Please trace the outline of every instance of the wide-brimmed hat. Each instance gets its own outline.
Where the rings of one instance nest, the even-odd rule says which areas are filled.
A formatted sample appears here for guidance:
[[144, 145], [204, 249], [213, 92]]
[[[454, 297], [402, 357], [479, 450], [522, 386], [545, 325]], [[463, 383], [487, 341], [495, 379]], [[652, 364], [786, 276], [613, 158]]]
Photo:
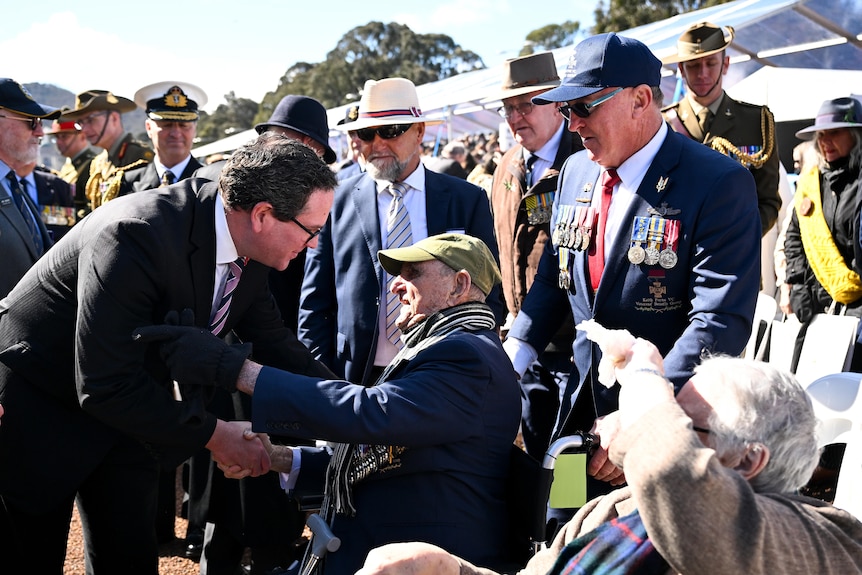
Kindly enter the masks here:
[[661, 79], [661, 63], [644, 44], [637, 40], [621, 36], [612, 32], [593, 36], [582, 41], [576, 46], [569, 60], [563, 80], [560, 86], [532, 98], [535, 104], [546, 104], [574, 100], [585, 97], [610, 87], [632, 87], [640, 85], [659, 86]]
[[276, 126], [292, 130], [308, 136], [324, 147], [323, 159], [326, 164], [334, 163], [337, 158], [336, 154], [328, 144], [329, 132], [326, 110], [321, 103], [310, 97], [298, 95], [287, 95], [281, 99], [267, 122], [255, 125], [255, 130], [260, 134], [272, 126]]
[[77, 123], [73, 121], [63, 121], [55, 119], [49, 129], [45, 129], [44, 132], [47, 135], [66, 133], [72, 133], [81, 131], [81, 126]]
[[63, 113], [64, 119], [76, 121], [88, 114], [95, 111], [116, 111], [120, 113], [125, 113], [133, 111], [137, 108], [136, 104], [132, 101], [126, 98], [114, 95], [112, 92], [104, 90], [88, 90], [77, 95], [74, 109]]
[[378, 258], [383, 268], [392, 276], [399, 275], [403, 263], [414, 263], [437, 259], [456, 271], [465, 270], [469, 273], [472, 281], [486, 296], [496, 284], [502, 281], [498, 265], [487, 245], [480, 239], [464, 234], [448, 233], [428, 237], [409, 246], [378, 251]]
[[842, 97], [823, 102], [816, 116], [814, 125], [805, 128], [796, 132], [797, 137], [804, 140], [811, 139], [815, 132], [845, 128], [862, 128], [862, 102], [852, 97]]
[[503, 64], [503, 74], [501, 86], [491, 95], [479, 102], [482, 104], [556, 87], [561, 84], [553, 54], [548, 51], [506, 60]]
[[16, 81], [9, 78], [0, 78], [0, 108], [2, 108], [25, 116], [49, 119], [59, 117], [63, 110], [38, 103], [24, 86]]
[[196, 121], [199, 117], [199, 108], [207, 103], [207, 97], [204, 91], [197, 86], [186, 82], [168, 81], [163, 81], [148, 85], [138, 90], [134, 96], [134, 101], [139, 107], [144, 108], [149, 118], [154, 120], [177, 121]]
[[683, 62], [705, 57], [724, 50], [732, 43], [735, 33], [733, 27], [729, 26], [721, 27], [708, 22], [700, 22], [687, 29], [679, 38], [677, 42], [677, 52], [662, 59], [663, 64]]
[[369, 80], [365, 83], [359, 105], [358, 118], [354, 121], [336, 127], [342, 131], [356, 130], [368, 127], [388, 125], [422, 123], [430, 125], [440, 124], [443, 120], [431, 120], [424, 116], [420, 107], [416, 88], [412, 81], [402, 78], [387, 78], [378, 81]]

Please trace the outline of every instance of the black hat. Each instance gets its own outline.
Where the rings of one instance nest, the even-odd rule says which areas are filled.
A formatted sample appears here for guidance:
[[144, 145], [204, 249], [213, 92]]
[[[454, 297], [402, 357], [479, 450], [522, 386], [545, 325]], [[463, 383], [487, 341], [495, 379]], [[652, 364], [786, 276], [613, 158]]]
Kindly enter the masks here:
[[321, 103], [311, 97], [296, 95], [287, 95], [281, 99], [271, 116], [268, 122], [255, 125], [255, 130], [260, 134], [272, 126], [276, 126], [296, 131], [311, 138], [324, 147], [323, 161], [328, 164], [334, 163], [337, 158], [336, 154], [328, 144], [329, 138], [329, 131], [326, 110]]
[[359, 105], [355, 104], [348, 107], [345, 113], [345, 117], [338, 121], [337, 125], [343, 125], [347, 123], [352, 122], [358, 119], [359, 109]]
[[57, 108], [37, 103], [27, 89], [21, 84], [9, 78], [0, 78], [0, 107], [29, 117], [52, 119], [59, 117], [63, 111]]
[[166, 81], [146, 86], [138, 90], [134, 97], [136, 104], [145, 109], [148, 117], [154, 120], [177, 121], [196, 121], [199, 116], [199, 107], [207, 104], [207, 97], [204, 91], [195, 85], [184, 82]]

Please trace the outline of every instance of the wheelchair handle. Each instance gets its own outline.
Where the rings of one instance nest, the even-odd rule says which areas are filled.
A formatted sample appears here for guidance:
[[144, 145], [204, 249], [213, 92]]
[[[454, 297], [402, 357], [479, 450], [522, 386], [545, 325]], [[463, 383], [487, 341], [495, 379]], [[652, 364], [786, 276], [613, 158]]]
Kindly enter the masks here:
[[542, 463], [543, 470], [552, 470], [555, 465], [557, 457], [567, 450], [576, 450], [579, 452], [589, 452], [593, 447], [599, 443], [598, 437], [590, 433], [577, 432], [572, 435], [561, 437], [552, 443], [547, 450]]

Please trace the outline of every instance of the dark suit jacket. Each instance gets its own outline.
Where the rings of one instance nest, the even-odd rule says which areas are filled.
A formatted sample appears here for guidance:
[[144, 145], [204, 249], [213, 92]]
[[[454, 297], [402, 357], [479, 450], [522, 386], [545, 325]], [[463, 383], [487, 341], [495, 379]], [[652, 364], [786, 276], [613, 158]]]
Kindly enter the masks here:
[[[119, 195], [124, 195], [135, 192], [157, 188], [162, 184], [155, 166], [155, 160], [144, 166], [124, 172], [123, 177], [123, 181]], [[189, 162], [181, 174], [175, 174], [177, 177], [176, 181], [184, 180], [192, 177], [195, 171], [203, 166], [192, 156]]]
[[[455, 332], [396, 367], [388, 381], [369, 388], [346, 382], [303, 377], [264, 367], [258, 379], [253, 398], [254, 430], [341, 442], [406, 446], [394, 467], [370, 475], [354, 487], [356, 516], [337, 515], [332, 529], [342, 540], [341, 549], [327, 557], [325, 574], [355, 573], [371, 548], [390, 542], [420, 540], [436, 544], [479, 565], [498, 566], [506, 554], [506, 515], [504, 493], [510, 451], [520, 421], [520, 397], [516, 379], [495, 332], [488, 330], [476, 332]], [[308, 482], [319, 482], [327, 459], [319, 451], [303, 448], [299, 490]]]
[[[320, 233], [317, 248], [308, 250], [300, 304], [298, 336], [318, 359], [349, 381], [367, 384], [377, 344], [379, 300], [385, 272], [377, 260], [377, 252], [382, 249], [375, 181], [364, 173], [343, 181], [337, 189], [329, 220]], [[462, 180], [425, 169], [426, 183], [426, 211], [429, 236], [450, 231], [459, 231], [483, 239], [496, 258], [498, 253], [487, 195], [483, 190]], [[505, 317], [501, 291], [498, 285], [490, 293], [487, 301], [501, 325]]]
[[[217, 418], [206, 411], [200, 391], [192, 388], [182, 390], [186, 401], [173, 400], [171, 379], [155, 347], [132, 342], [131, 333], [139, 325], [161, 324], [167, 311], [193, 308], [197, 324], [206, 327], [212, 305], [215, 271], [215, 240], [214, 217], [216, 186], [201, 180], [187, 180], [173, 186], [118, 199], [101, 207], [73, 228], [26, 276], [4, 301], [6, 311], [0, 317], [0, 358], [10, 369], [0, 369], [0, 401], [8, 410], [28, 415], [19, 419], [5, 417], [0, 432], [0, 461], [17, 461], [16, 466], [0, 465], [0, 491], [36, 509], [46, 509], [69, 497], [124, 435], [140, 440], [154, 456], [175, 465], [206, 444], [213, 432]], [[234, 330], [242, 340], [254, 343], [254, 356], [262, 362], [312, 374], [325, 373], [281, 321], [267, 286], [269, 268], [250, 260], [233, 295], [232, 308], [222, 335]], [[31, 390], [22, 404], [17, 390], [21, 385]]]
[[[2, 254], [2, 263], [0, 263], [0, 299], [10, 292], [18, 282], [39, 258], [35, 245], [21, 213], [4, 185], [0, 185], [0, 254]], [[43, 243], [46, 248], [52, 246], [52, 240], [47, 228], [40, 218], [36, 218], [40, 230]], [[38, 214], [39, 208], [30, 202], [32, 209]]]
[[[765, 147], [762, 125], [762, 111], [766, 109], [770, 123], [768, 127], [774, 146], [772, 153], [766, 162], [759, 168], [749, 167], [755, 180], [761, 224], [761, 235], [765, 234], [776, 222], [781, 204], [781, 198], [778, 191], [779, 181], [779, 155], [772, 122], [772, 114], [765, 106], [755, 105], [734, 100], [725, 93], [719, 111], [708, 126], [708, 132], [699, 140], [709, 146], [717, 136], [726, 139], [739, 148], [746, 147]], [[665, 116], [673, 109], [690, 136], [700, 134], [697, 118], [692, 109], [688, 98], [684, 98], [665, 109]], [[671, 122], [672, 127], [679, 126], [675, 122]]]
[[[74, 208], [75, 188], [55, 174], [37, 169], [33, 174], [36, 183], [38, 203], [41, 209], [47, 206], [57, 206]], [[63, 223], [61, 218], [58, 223], [46, 222], [46, 226], [55, 242], [68, 232], [74, 221]]]
[[[633, 201], [623, 216], [621, 228], [611, 245], [607, 264], [594, 298], [588, 285], [586, 252], [578, 251], [568, 260], [572, 283], [570, 290], [560, 289], [558, 247], [549, 241], [533, 285], [508, 336], [529, 342], [536, 350], [542, 350], [562, 320], [561, 307], [570, 305], [576, 324], [592, 318], [609, 329], [628, 329], [633, 335], [652, 341], [663, 354], [666, 374], [678, 389], [687, 381], [704, 350], [737, 355], [742, 351], [749, 336], [759, 285], [760, 228], [753, 178], [741, 165], [670, 130], [648, 170]], [[666, 210], [666, 217], [680, 221], [677, 264], [672, 269], [631, 263], [627, 258], [634, 218], [649, 215], [648, 209]], [[618, 386], [607, 389], [598, 383], [596, 370], [602, 352], [578, 330], [573, 347], [575, 368], [560, 404], [563, 418], [572, 406], [581, 382], [592, 383], [596, 415], [603, 415], [617, 409]], [[588, 205], [601, 168], [589, 160], [586, 152], [578, 152], [564, 164], [552, 220], [552, 230], [567, 206]], [[576, 425], [589, 429], [593, 421], [576, 421]], [[660, 178], [667, 178], [663, 191], [658, 191]]]

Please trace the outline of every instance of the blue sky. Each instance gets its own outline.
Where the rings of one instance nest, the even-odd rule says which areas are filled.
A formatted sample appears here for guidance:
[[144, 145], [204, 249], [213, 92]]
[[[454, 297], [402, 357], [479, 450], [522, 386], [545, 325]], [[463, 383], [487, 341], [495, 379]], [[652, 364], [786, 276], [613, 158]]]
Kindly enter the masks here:
[[418, 33], [444, 33], [463, 47], [479, 54], [489, 67], [517, 55], [528, 32], [548, 24], [579, 19], [583, 28], [591, 25], [597, 0], [545, 0], [533, 3], [508, 0], [370, 1], [328, 1], [248, 0], [241, 2], [206, 0], [127, 2], [69, 2], [65, 0], [36, 0], [38, 10], [20, 9], [4, 13], [0, 35], [1, 75], [23, 82], [53, 83], [76, 93], [91, 89], [107, 89], [129, 98], [144, 85], [165, 80], [184, 80], [200, 86], [208, 95], [207, 111], [214, 109], [228, 92], [257, 101], [276, 88], [279, 77], [297, 61], [320, 62], [346, 32], [369, 21], [402, 22]]

